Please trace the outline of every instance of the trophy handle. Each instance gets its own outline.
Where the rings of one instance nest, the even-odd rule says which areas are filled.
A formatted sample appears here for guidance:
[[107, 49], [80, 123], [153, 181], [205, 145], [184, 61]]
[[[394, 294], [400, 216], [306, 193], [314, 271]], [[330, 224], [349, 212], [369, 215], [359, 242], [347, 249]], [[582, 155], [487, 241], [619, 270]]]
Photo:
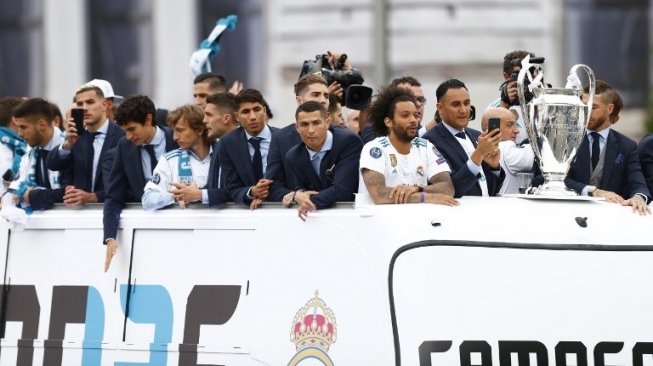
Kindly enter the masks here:
[[570, 70], [570, 74], [577, 74], [579, 69], [581, 69], [585, 72], [587, 77], [589, 81], [589, 88], [588, 103], [586, 104], [588, 108], [587, 112], [585, 116], [583, 136], [585, 135], [585, 131], [587, 127], [591, 115], [592, 109], [594, 96], [596, 87], [596, 83], [595, 76], [592, 69], [586, 65], [582, 64], [578, 64], [573, 66]]
[[[527, 87], [535, 89], [535, 88], [540, 86], [534, 86], [530, 70], [535, 69], [538, 73], [542, 73], [543, 71], [542, 65], [538, 64], [530, 64], [530, 55], [527, 55], [522, 61], [522, 67], [518, 75], [517, 79], [518, 95], [520, 108], [522, 112], [522, 115], [528, 136], [532, 144], [538, 144], [536, 128], [538, 127], [534, 125], [534, 122], [530, 112], [532, 108], [527, 105], [525, 94], [525, 81], [527, 77], [529, 81]], [[534, 149], [535, 154], [540, 158], [539, 149]], [[533, 90], [533, 94], [537, 97], [537, 95]]]

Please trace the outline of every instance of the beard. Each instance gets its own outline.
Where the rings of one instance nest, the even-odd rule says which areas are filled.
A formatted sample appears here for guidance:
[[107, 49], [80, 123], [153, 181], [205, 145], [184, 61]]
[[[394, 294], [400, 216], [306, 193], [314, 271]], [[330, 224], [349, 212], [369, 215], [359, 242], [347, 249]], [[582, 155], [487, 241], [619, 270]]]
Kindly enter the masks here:
[[413, 134], [409, 133], [407, 129], [401, 129], [397, 124], [393, 124], [392, 129], [392, 130], [394, 134], [400, 141], [405, 142], [410, 142], [415, 138], [415, 134]]

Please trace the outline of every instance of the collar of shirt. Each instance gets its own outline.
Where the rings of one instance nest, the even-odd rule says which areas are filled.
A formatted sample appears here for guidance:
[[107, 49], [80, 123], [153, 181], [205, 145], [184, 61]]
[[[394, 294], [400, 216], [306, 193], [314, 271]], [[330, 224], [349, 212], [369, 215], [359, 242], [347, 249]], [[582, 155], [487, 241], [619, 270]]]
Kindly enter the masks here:
[[466, 132], [463, 130], [459, 130], [455, 128], [452, 127], [445, 122], [443, 120], [443, 124], [446, 129], [455, 137], [456, 133], [462, 132]]
[[312, 160], [317, 153], [321, 152], [325, 152], [331, 150], [333, 142], [333, 135], [331, 131], [327, 130], [327, 136], [325, 141], [320, 151], [313, 151], [307, 148], [306, 148], [309, 154], [309, 160]]
[[95, 132], [106, 135], [109, 127], [109, 119], [106, 119], [102, 126], [97, 130]]
[[610, 131], [610, 127], [608, 127], [598, 132], [593, 130], [588, 129], [587, 132], [587, 136], [588, 134], [590, 138], [592, 137], [591, 133], [593, 132], [597, 132], [601, 137], [600, 142], [604, 143], [605, 142], [606, 142]]
[[202, 163], [208, 160], [210, 160], [211, 157], [212, 147], [210, 147], [209, 152], [209, 154], [203, 159], [201, 159], [190, 149], [185, 150], [189, 153], [190, 157], [197, 161]]
[[154, 136], [149, 143], [150, 144], [156, 146], [157, 146], [163, 142], [164, 142], [165, 138], [165, 134], [163, 130], [157, 126], [156, 125], [156, 130]]
[[259, 134], [256, 136], [250, 135], [245, 129], [246, 139], [249, 141], [250, 138], [255, 137], [259, 137], [269, 142], [271, 139], [271, 134], [272, 136], [271, 130], [267, 124], [266, 124]]

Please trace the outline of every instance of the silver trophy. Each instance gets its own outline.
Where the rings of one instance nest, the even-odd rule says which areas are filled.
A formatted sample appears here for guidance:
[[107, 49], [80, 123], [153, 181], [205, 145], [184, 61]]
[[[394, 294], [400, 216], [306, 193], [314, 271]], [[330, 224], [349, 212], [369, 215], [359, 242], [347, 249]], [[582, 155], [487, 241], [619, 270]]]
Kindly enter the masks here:
[[[571, 67], [566, 88], [547, 88], [543, 83], [543, 67], [539, 64], [530, 64], [528, 55], [522, 62], [522, 67], [517, 79], [518, 87], [518, 93], [522, 114], [527, 132], [544, 178], [544, 184], [534, 189], [529, 193], [540, 196], [547, 196], [560, 198], [578, 196], [574, 191], [566, 188], [564, 181], [570, 166], [585, 135], [586, 128], [590, 117], [595, 89], [595, 79], [593, 71], [586, 65], [579, 64]], [[583, 88], [577, 71], [583, 70], [589, 83], [589, 97], [586, 105], [581, 99]], [[532, 100], [527, 103], [526, 93], [532, 93]]]

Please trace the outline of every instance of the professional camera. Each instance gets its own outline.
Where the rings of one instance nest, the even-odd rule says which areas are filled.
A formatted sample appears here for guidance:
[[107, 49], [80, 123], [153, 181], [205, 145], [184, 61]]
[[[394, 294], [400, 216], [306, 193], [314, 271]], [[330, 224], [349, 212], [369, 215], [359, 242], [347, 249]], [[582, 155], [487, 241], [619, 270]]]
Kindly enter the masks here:
[[356, 69], [343, 70], [347, 58], [347, 54], [342, 54], [332, 66], [329, 62], [329, 54], [316, 55], [315, 60], [305, 60], [300, 73], [300, 78], [308, 74], [318, 74], [324, 77], [328, 85], [331, 85], [334, 81], [339, 83], [343, 90], [343, 103], [347, 108], [360, 110], [366, 106], [372, 94], [372, 89], [362, 85], [364, 80], [360, 71]]
[[[516, 82], [520, 71], [521, 71], [521, 63], [522, 59], [515, 58], [511, 60], [511, 64], [513, 70], [509, 79], [502, 83], [500, 87], [501, 96], [501, 100], [505, 103], [511, 106], [519, 105], [519, 101], [516, 97], [514, 101], [510, 100], [508, 93], [508, 85], [512, 83], [512, 82]], [[533, 94], [529, 89], [530, 80], [527, 78], [525, 78], [524, 83], [524, 94], [527, 103], [533, 98]], [[532, 57], [529, 62], [540, 64], [544, 63], [544, 57]]]

